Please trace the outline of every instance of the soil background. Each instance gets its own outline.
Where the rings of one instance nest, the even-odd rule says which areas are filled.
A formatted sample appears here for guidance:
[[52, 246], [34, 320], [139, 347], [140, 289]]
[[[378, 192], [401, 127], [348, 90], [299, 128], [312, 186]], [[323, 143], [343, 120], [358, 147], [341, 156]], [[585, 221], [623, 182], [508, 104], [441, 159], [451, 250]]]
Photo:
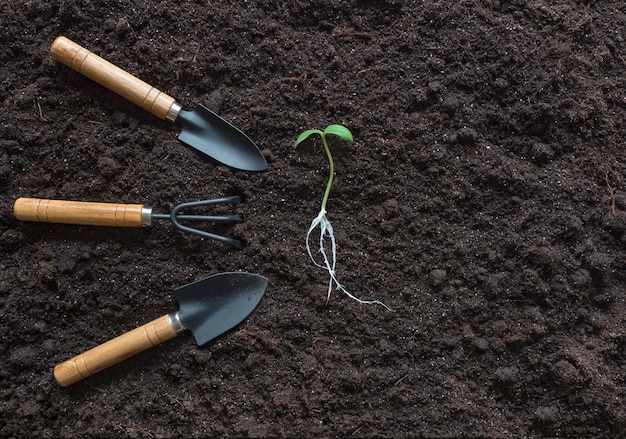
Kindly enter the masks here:
[[[625, 433], [626, 148], [626, 7], [623, 1], [179, 1], [158, 1], [4, 0], [0, 7], [0, 298], [0, 437], [543, 437], [619, 437]], [[58, 387], [51, 373], [56, 364], [177, 308], [172, 290], [210, 274], [244, 270], [266, 276], [271, 281], [260, 305], [240, 326], [200, 348], [189, 332], [68, 388]], [[246, 132], [261, 147], [270, 167], [261, 173], [239, 172], [203, 157], [177, 140], [178, 130], [50, 58], [48, 49], [58, 34], [66, 36], [179, 100], [188, 110], [201, 102]], [[243, 205], [214, 211], [239, 213], [247, 219], [239, 225], [206, 225], [207, 230], [246, 239], [243, 251], [176, 230], [166, 221], [144, 229], [118, 229], [18, 222], [11, 209], [18, 196], [147, 204], [164, 213], [181, 202], [239, 194], [245, 198]], [[337, 277], [358, 297], [383, 300], [392, 310], [358, 303], [335, 291], [327, 303], [327, 275], [311, 263], [305, 250], [305, 234], [320, 205], [329, 168], [319, 139], [294, 150], [294, 142], [301, 130], [324, 127], [339, 122], [352, 130], [355, 142], [332, 141], [337, 173], [327, 209], [338, 244]]]

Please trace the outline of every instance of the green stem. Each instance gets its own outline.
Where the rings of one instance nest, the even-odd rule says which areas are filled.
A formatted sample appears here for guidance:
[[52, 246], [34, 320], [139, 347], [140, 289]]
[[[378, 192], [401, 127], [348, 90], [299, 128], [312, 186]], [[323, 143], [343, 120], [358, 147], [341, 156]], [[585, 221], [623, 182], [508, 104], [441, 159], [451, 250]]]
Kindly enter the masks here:
[[329, 196], [331, 187], [333, 183], [334, 175], [334, 162], [327, 142], [324, 132], [321, 135], [325, 151], [328, 158], [329, 164], [329, 176], [326, 188], [322, 202], [321, 207], [321, 211], [326, 212], [326, 206]]

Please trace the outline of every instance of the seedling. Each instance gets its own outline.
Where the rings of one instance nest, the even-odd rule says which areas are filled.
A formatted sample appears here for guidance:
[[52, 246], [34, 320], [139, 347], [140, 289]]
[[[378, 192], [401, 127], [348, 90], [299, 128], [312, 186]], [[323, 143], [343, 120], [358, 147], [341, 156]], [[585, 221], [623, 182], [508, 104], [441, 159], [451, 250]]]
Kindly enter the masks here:
[[[353, 142], [353, 137], [349, 129], [341, 125], [335, 124], [329, 126], [323, 131], [316, 129], [307, 130], [301, 133], [298, 137], [295, 144], [296, 147], [306, 139], [312, 135], [319, 134], [321, 138], [329, 163], [329, 175], [319, 214], [311, 223], [306, 236], [306, 246], [309, 257], [315, 265], [326, 270], [329, 274], [329, 280], [327, 296], [327, 302], [329, 301], [332, 291], [333, 285], [349, 297], [358, 302], [364, 304], [379, 304], [389, 309], [383, 302], [376, 300], [363, 300], [350, 293], [337, 279], [335, 270], [336, 264], [336, 244], [332, 226], [326, 215], [327, 213], [326, 207], [334, 177], [334, 163], [326, 137], [329, 133], [335, 135], [346, 141]], [[311, 249], [310, 239], [313, 231], [319, 227], [320, 232], [319, 243], [319, 251], [322, 255], [323, 259], [323, 263], [319, 263], [315, 258]], [[331, 253], [330, 258], [327, 253], [326, 246], [327, 238], [330, 242], [330, 247]]]

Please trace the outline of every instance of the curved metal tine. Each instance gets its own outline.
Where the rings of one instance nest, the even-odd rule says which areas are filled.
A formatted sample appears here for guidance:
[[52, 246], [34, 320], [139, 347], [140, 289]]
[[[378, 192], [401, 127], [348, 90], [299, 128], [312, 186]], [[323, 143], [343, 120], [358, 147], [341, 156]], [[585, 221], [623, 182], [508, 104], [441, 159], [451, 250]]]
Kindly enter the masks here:
[[[224, 198], [207, 200], [202, 200], [193, 202], [183, 203], [179, 205], [175, 208], [177, 218], [180, 220], [189, 221], [201, 221], [217, 223], [232, 222], [239, 222], [243, 221], [239, 215], [217, 216], [195, 215], [177, 214], [181, 211], [187, 208], [201, 207], [219, 204], [237, 204], [241, 202], [241, 196], [232, 196]], [[169, 214], [151, 214], [152, 219], [171, 219], [171, 213]]]
[[[169, 215], [163, 215], [164, 217], [169, 218], [174, 226], [180, 230], [210, 239], [216, 240], [220, 242], [228, 244], [238, 249], [243, 248], [243, 243], [239, 240], [218, 235], [189, 227], [181, 224], [179, 220], [219, 222], [226, 222], [230, 221], [235, 222], [242, 221], [238, 215], [225, 216], [219, 217], [213, 216], [191, 215], [178, 215], [183, 209], [213, 205], [218, 204], [235, 204], [241, 202], [241, 197], [237, 196], [223, 198], [210, 200], [204, 200], [180, 204], [175, 207]], [[156, 219], [162, 215], [153, 215]]]
[[[238, 215], [220, 216], [189, 215], [180, 215], [176, 215], [178, 220], [188, 221], [205, 222], [221, 223], [232, 222], [242, 222], [242, 218]], [[153, 214], [152, 217], [154, 219], [170, 219], [170, 214]]]
[[230, 238], [210, 233], [182, 225], [177, 220], [173, 218], [172, 221], [175, 227], [182, 231], [194, 234], [210, 239], [216, 240], [223, 243], [230, 245], [237, 249], [243, 249], [243, 244], [241, 241], [234, 238]]
[[237, 204], [242, 201], [240, 196], [231, 196], [222, 198], [205, 200], [183, 203], [175, 207], [178, 212], [179, 211], [185, 208], [190, 208], [208, 206], [218, 204]]

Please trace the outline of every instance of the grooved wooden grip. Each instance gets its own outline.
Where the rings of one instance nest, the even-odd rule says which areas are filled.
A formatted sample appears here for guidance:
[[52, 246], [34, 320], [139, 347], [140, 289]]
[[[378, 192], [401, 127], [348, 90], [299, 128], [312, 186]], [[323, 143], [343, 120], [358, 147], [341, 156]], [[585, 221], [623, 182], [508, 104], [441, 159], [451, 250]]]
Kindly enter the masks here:
[[142, 213], [143, 205], [70, 201], [29, 198], [18, 198], [14, 205], [14, 215], [19, 220], [28, 221], [87, 225], [125, 227], [140, 227], [145, 224], [142, 220]]
[[171, 326], [168, 314], [126, 333], [58, 365], [54, 369], [54, 375], [58, 384], [65, 387], [71, 385], [143, 351], [175, 337], [177, 334]]
[[166, 119], [171, 107], [175, 103], [175, 99], [162, 92], [118, 67], [91, 52], [63, 36], [58, 36], [52, 45], [50, 52], [52, 57], [121, 96], [162, 119]]

